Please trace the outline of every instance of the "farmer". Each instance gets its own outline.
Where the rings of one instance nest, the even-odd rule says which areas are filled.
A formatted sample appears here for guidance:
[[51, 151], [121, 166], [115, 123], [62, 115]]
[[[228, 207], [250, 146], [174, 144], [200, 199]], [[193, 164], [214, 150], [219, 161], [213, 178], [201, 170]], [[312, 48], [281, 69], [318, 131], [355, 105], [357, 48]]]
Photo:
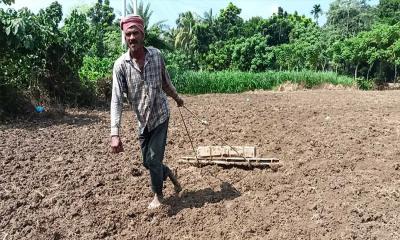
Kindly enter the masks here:
[[128, 51], [117, 59], [114, 64], [113, 71], [112, 96], [111, 103], [111, 148], [113, 153], [117, 153], [123, 151], [120, 135], [123, 98], [123, 93], [127, 94], [128, 100], [135, 114], [138, 121], [139, 138], [143, 160], [143, 165], [150, 171], [151, 187], [154, 197], [147, 208], [151, 209], [156, 208], [162, 204], [163, 196], [163, 182], [169, 177], [173, 184], [176, 192], [181, 192], [181, 186], [172, 172], [163, 162], [167, 136], [170, 111], [168, 105], [167, 95], [173, 98], [179, 107], [184, 106], [184, 101], [178, 94], [175, 88], [172, 84], [168, 73], [166, 69], [164, 60], [159, 50], [152, 47], [144, 47], [144, 21], [140, 16], [134, 15], [121, 18], [120, 27], [125, 35], [125, 40], [128, 47]]

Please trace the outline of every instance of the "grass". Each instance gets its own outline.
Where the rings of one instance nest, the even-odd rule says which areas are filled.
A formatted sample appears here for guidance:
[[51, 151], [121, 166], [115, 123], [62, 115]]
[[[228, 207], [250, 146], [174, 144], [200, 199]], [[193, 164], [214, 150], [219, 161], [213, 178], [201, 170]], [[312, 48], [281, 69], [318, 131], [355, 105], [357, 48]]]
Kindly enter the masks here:
[[179, 92], [189, 94], [222, 93], [236, 93], [254, 90], [271, 90], [280, 85], [286, 82], [301, 84], [307, 88], [311, 88], [325, 83], [329, 83], [334, 85], [353, 86], [357, 84], [354, 79], [346, 76], [340, 76], [332, 72], [315, 72], [311, 71], [291, 72], [286, 71], [280, 72], [276, 72], [272, 71], [259, 73], [228, 71], [218, 72], [209, 72], [201, 71], [197, 72], [191, 71], [185, 72], [175, 72], [171, 73], [173, 83]]

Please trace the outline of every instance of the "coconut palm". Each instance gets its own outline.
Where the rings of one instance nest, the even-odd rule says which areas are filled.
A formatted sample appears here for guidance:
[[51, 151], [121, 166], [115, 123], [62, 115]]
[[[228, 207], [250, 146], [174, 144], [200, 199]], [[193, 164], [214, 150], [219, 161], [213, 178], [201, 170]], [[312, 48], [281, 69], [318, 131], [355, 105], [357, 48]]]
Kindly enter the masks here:
[[202, 18], [204, 22], [209, 24], [211, 26], [214, 21], [215, 17], [213, 15], [212, 8], [210, 8], [209, 11], [204, 12], [203, 16]]
[[[142, 1], [140, 1], [137, 10], [137, 14], [141, 16], [143, 18], [145, 26], [145, 30], [146, 32], [149, 28], [148, 27], [150, 20], [151, 17], [154, 11], [150, 10], [150, 3], [148, 3], [145, 7]], [[131, 2], [130, 1], [127, 7], [127, 13], [129, 14], [133, 14], [134, 12], [133, 7]], [[152, 25], [160, 25], [164, 23], [166, 21], [160, 21]]]
[[[171, 48], [161, 36], [165, 33], [164, 28], [165, 30], [165, 24], [164, 26], [165, 21], [159, 21], [149, 26], [151, 16], [152, 16], [153, 12], [150, 8], [150, 3], [146, 4], [146, 6], [144, 6], [143, 1], [140, 1], [137, 10], [137, 14], [141, 16], [143, 18], [144, 22], [144, 29], [146, 36], [145, 41], [146, 45], [154, 46], [154, 47], [162, 49], [169, 49]], [[129, 3], [127, 7], [127, 12], [128, 14], [132, 14], [134, 13], [132, 3]]]
[[180, 48], [186, 51], [190, 51], [192, 44], [196, 37], [193, 28], [196, 23], [195, 15], [191, 14], [193, 13], [189, 11], [184, 13], [179, 14], [179, 16], [176, 22], [177, 28], [176, 30], [175, 45], [176, 48]]
[[311, 14], [312, 14], [318, 25], [318, 20], [321, 15], [323, 14], [320, 4], [316, 4], [313, 7], [312, 11], [311, 9]]

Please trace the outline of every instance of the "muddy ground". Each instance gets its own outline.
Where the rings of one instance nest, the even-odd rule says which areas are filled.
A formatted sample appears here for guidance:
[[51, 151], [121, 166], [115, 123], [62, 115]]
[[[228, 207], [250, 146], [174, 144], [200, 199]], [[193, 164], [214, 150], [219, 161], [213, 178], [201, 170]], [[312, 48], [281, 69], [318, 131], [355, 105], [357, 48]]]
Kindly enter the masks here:
[[220, 136], [229, 144], [256, 146], [260, 157], [278, 157], [283, 165], [277, 170], [256, 168], [252, 169], [232, 167], [209, 166], [201, 168], [176, 163], [180, 157], [193, 154], [177, 108], [173, 104], [165, 162], [177, 171], [185, 191], [176, 197], [170, 182], [165, 183], [166, 206], [153, 212], [146, 209], [151, 198], [148, 172], [142, 167], [135, 122], [129, 109], [124, 112], [122, 134], [126, 152], [116, 155], [109, 152], [109, 110], [68, 110], [65, 115], [51, 118], [35, 117], [28, 121], [18, 120], [0, 125], [0, 239], [238, 239], [400, 239], [400, 91], [309, 90], [289, 92], [255, 92], [227, 95], [222, 94], [193, 96], [184, 96], [187, 107], [210, 123], [209, 129], [202, 126], [186, 111], [182, 109], [195, 145], [221, 145]]

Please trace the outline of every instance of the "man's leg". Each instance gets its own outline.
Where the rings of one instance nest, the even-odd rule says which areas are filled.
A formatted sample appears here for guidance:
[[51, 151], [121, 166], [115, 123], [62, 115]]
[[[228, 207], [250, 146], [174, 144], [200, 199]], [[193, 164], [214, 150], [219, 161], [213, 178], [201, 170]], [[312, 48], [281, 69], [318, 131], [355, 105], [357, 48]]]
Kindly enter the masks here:
[[149, 133], [146, 128], [143, 134], [139, 138], [141, 145], [144, 166], [150, 171], [152, 190], [155, 194], [155, 196], [152, 202], [149, 206], [149, 208], [154, 208], [159, 206], [163, 196], [162, 190], [163, 186], [163, 181], [165, 181], [167, 177], [170, 177], [175, 187], [175, 191], [179, 192], [181, 188], [176, 178], [169, 168], [162, 163], [164, 155], [167, 136], [168, 128], [168, 120], [161, 124]]

